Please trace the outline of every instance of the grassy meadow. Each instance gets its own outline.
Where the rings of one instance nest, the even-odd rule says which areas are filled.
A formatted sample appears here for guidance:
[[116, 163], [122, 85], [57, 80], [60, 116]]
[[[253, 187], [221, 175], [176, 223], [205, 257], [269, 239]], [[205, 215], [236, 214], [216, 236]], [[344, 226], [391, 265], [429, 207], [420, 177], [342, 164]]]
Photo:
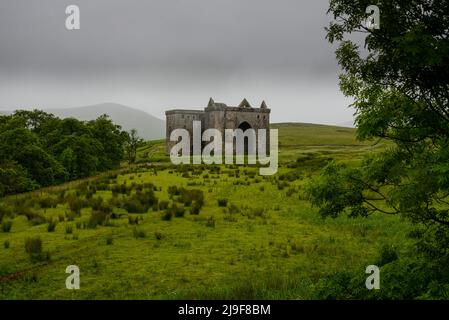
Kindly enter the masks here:
[[[334, 160], [357, 164], [366, 153], [379, 151], [388, 146], [381, 142], [360, 142], [355, 139], [355, 129], [304, 124], [276, 124], [272, 126], [280, 131], [280, 168], [275, 176], [260, 176], [255, 166], [172, 166], [164, 152], [164, 141], [150, 142], [139, 150], [138, 159], [140, 164], [91, 178], [1, 199], [0, 208], [5, 214], [0, 229], [0, 299], [314, 299], [317, 292], [333, 274], [345, 269], [364, 274], [366, 265], [376, 263], [381, 246], [394, 244], [399, 255], [407, 250], [409, 243], [406, 236], [410, 229], [409, 224], [396, 216], [374, 215], [367, 218], [352, 218], [322, 219], [305, 199], [304, 188], [327, 162]], [[81, 272], [81, 290], [67, 290], [65, 285], [67, 265], [77, 265]]]

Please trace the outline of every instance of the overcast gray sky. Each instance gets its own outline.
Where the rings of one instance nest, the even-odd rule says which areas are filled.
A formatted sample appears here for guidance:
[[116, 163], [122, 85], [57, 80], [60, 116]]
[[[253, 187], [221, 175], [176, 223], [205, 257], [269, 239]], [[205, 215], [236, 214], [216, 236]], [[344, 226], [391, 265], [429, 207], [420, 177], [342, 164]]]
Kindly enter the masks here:
[[[171, 108], [200, 108], [206, 106], [209, 98], [235, 106], [245, 97], [256, 107], [265, 99], [271, 109], [273, 122], [292, 121], [336, 124], [352, 120], [352, 110], [348, 108], [349, 101], [338, 90], [338, 68], [333, 49], [326, 40], [324, 28], [330, 20], [326, 13], [329, 0], [83, 0], [0, 0], [0, 110], [37, 107], [46, 108], [58, 108], [80, 106], [106, 102], [116, 102], [146, 111], [164, 119], [164, 110]], [[81, 13], [81, 30], [69, 31], [65, 28], [65, 8], [72, 4], [78, 5]]]

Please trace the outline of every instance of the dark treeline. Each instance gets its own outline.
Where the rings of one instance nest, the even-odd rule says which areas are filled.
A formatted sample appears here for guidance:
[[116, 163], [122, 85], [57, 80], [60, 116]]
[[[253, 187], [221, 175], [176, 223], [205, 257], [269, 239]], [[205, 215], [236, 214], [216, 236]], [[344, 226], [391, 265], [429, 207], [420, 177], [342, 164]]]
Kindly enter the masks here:
[[106, 114], [92, 121], [85, 122], [72, 118], [61, 119], [39, 110], [33, 111], [16, 111], [13, 115], [0, 116], [0, 196], [28, 191], [38, 188], [89, 176], [99, 172], [119, 167], [121, 161], [124, 157], [124, 146], [129, 139], [129, 134], [112, 122]]

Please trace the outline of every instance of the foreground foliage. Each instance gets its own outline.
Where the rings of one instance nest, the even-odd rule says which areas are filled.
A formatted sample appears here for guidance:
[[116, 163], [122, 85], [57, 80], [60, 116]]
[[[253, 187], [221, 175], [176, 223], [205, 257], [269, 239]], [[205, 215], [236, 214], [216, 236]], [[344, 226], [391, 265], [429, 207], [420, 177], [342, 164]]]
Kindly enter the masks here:
[[[404, 261], [394, 267], [397, 271], [396, 278], [403, 279], [404, 272], [410, 275], [393, 298], [416, 298], [420, 297], [447, 298], [449, 282], [445, 272], [449, 257], [449, 50], [449, 2], [424, 0], [409, 1], [391, 0], [379, 2], [381, 25], [380, 29], [368, 29], [363, 25], [367, 15], [364, 10], [373, 2], [367, 1], [331, 0], [329, 10], [335, 19], [327, 30], [329, 42], [338, 42], [337, 58], [343, 70], [340, 85], [344, 94], [353, 98], [357, 117], [358, 135], [360, 139], [385, 139], [395, 143], [383, 153], [370, 156], [358, 167], [332, 162], [309, 188], [309, 197], [314, 205], [318, 206], [323, 216], [336, 217], [345, 212], [352, 216], [367, 216], [375, 212], [406, 217], [415, 224], [417, 230], [413, 234], [417, 244], [416, 251], [410, 254], [418, 260]], [[364, 50], [345, 36], [356, 31], [366, 34]], [[360, 298], [358, 293], [348, 294], [351, 290], [342, 288], [334, 297]], [[391, 281], [399, 286], [399, 282], [392, 277]]]

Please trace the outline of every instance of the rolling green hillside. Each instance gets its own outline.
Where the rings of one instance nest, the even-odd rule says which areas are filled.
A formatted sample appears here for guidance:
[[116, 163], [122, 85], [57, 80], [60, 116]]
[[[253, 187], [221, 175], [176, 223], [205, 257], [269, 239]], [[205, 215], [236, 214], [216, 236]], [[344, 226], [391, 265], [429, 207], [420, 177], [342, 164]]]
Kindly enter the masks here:
[[[323, 220], [304, 198], [304, 188], [326, 163], [331, 160], [358, 161], [367, 152], [380, 150], [384, 145], [356, 142], [353, 129], [303, 124], [277, 124], [272, 126], [279, 129], [281, 168], [276, 176], [259, 176], [257, 168], [245, 166], [171, 166], [164, 152], [163, 141], [150, 142], [138, 152], [141, 165], [77, 182], [3, 199], [0, 206], [0, 213], [3, 221], [0, 230], [0, 299], [181, 299], [201, 298], [210, 299], [306, 299], [315, 298], [318, 291], [334, 273], [344, 270], [363, 273], [366, 266], [377, 261], [381, 246], [394, 243], [400, 256], [407, 248], [406, 235], [410, 229], [409, 225], [393, 216], [374, 215], [366, 219], [341, 217], [334, 220]], [[65, 289], [66, 269], [67, 265], [77, 265], [81, 272], [81, 290]], [[28, 238], [28, 252], [24, 249]]]

